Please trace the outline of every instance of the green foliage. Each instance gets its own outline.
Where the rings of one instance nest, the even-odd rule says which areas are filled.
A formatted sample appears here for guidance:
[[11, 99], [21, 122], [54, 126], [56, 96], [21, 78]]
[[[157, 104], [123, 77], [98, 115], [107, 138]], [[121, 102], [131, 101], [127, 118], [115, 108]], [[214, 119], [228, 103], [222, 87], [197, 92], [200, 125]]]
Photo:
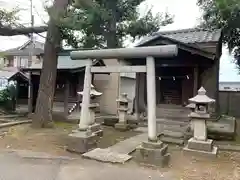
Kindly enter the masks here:
[[14, 99], [16, 98], [16, 86], [12, 84], [8, 85], [7, 84], [6, 88], [2, 88], [0, 91], [0, 108], [1, 108], [7, 111], [14, 111], [15, 109], [14, 110], [15, 104], [13, 103], [15, 103]]
[[224, 37], [223, 38], [224, 43], [227, 43], [229, 50], [234, 52], [234, 54], [237, 60], [237, 64], [240, 65], [240, 1], [238, 0], [198, 0], [198, 5], [202, 8], [203, 12], [203, 19], [204, 21], [201, 26], [205, 28], [213, 29], [218, 28], [222, 28]]
[[18, 14], [20, 10], [19, 8], [14, 8], [10, 10], [7, 10], [3, 8], [0, 8], [0, 25], [3, 26], [7, 26], [16, 27], [18, 23], [17, 22], [19, 21], [19, 17]]
[[68, 8], [65, 16], [60, 19], [60, 22], [63, 26], [62, 30], [63, 38], [66, 39], [68, 44], [74, 47], [95, 48], [118, 47], [122, 47], [123, 45], [124, 38], [129, 36], [135, 39], [152, 33], [158, 31], [161, 26], [164, 26], [173, 22], [172, 17], [168, 14], [160, 14], [160, 13], [155, 16], [149, 10], [145, 15], [141, 17], [138, 11], [138, 6], [145, 0], [111, 0], [113, 1], [105, 0], [76, 0], [74, 4]]
[[11, 99], [10, 93], [7, 88], [0, 91], [0, 103], [2, 104]]

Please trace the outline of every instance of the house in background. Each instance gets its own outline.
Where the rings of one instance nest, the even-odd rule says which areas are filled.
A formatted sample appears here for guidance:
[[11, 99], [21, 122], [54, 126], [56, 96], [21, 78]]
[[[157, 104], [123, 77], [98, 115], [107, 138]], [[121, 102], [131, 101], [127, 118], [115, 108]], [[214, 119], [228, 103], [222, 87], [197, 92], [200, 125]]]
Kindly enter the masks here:
[[[38, 61], [40, 57], [41, 53], [42, 55], [44, 51], [44, 43], [39, 42], [37, 41], [33, 41], [33, 42], [29, 40], [21, 46], [16, 48], [11, 49], [1, 52], [2, 56], [4, 56], [0, 59], [2, 60], [5, 67], [6, 67], [25, 68], [31, 66], [31, 65], [33, 62], [31, 61]], [[32, 55], [32, 58], [30, 58], [30, 55]]]
[[[64, 113], [64, 117], [68, 117], [70, 109], [77, 103], [81, 101], [81, 97], [76, 92], [82, 91], [84, 78], [85, 68], [87, 62], [83, 60], [71, 60], [70, 55], [70, 51], [63, 51], [58, 54], [57, 74], [55, 91], [54, 104], [54, 110], [57, 112]], [[39, 87], [41, 70], [42, 70], [42, 57], [38, 61], [34, 61], [30, 66], [25, 68], [21, 68], [21, 72], [22, 71], [29, 74], [31, 78], [31, 85], [30, 89], [32, 94], [31, 99], [32, 104], [30, 105], [33, 107], [35, 106]], [[101, 60], [94, 60], [94, 66], [104, 65]], [[78, 109], [74, 109], [79, 113]]]
[[219, 91], [240, 91], [240, 82], [234, 82], [228, 81], [230, 82], [220, 82], [219, 85]]

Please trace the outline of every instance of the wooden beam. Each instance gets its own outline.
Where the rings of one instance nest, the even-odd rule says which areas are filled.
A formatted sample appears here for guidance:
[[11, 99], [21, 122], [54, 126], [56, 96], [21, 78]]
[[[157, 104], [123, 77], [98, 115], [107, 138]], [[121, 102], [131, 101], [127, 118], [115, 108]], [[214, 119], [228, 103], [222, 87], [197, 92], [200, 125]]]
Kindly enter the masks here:
[[135, 111], [136, 119], [139, 120], [140, 120], [140, 109], [139, 111], [140, 107], [139, 109], [140, 101], [140, 85], [141, 81], [140, 77], [140, 73], [136, 73], [135, 88], [135, 104], [133, 105], [135, 105], [134, 109], [135, 107]]
[[66, 119], [68, 116], [68, 102], [70, 87], [69, 76], [67, 76], [65, 80], [64, 93], [64, 115]]
[[128, 73], [139, 72], [146, 72], [146, 66], [109, 66], [105, 67], [91, 67], [91, 72], [94, 73], [119, 73], [124, 72]]
[[194, 82], [193, 91], [193, 96], [197, 95], [198, 91], [198, 86], [199, 72], [199, 68], [198, 67], [194, 67], [194, 77], [193, 75], [194, 79], [194, 80], [193, 84]]

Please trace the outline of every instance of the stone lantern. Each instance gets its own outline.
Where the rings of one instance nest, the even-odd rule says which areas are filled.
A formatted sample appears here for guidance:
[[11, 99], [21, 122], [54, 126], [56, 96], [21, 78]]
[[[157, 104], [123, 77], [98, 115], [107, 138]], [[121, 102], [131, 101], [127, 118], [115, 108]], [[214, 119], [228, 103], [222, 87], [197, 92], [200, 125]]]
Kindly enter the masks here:
[[[103, 94], [100, 92], [96, 91], [94, 86], [92, 84], [91, 87], [90, 96], [91, 100], [90, 98], [89, 113], [89, 128], [93, 133], [97, 133], [97, 135], [102, 136], [102, 131], [99, 123], [98, 125], [95, 121], [96, 115], [96, 111], [99, 106], [99, 104], [95, 102], [94, 103], [95, 98], [99, 97]], [[77, 93], [80, 95], [83, 95], [83, 91]]]
[[190, 103], [194, 104], [195, 106], [193, 110], [190, 114], [189, 116], [191, 119], [191, 123], [193, 130], [194, 134], [193, 138], [189, 139], [187, 145], [184, 149], [184, 151], [193, 152], [204, 153], [210, 155], [214, 155], [214, 157], [217, 153], [217, 147], [213, 146], [213, 140], [209, 139], [207, 139], [207, 132], [206, 121], [211, 119], [210, 118], [210, 114], [209, 109], [210, 104], [214, 103], [216, 101], [206, 95], [206, 90], [202, 87], [198, 90], [198, 94], [194, 97], [189, 99]]
[[118, 111], [119, 121], [116, 125], [115, 123], [115, 128], [119, 130], [128, 130], [129, 128], [129, 124], [127, 122], [127, 113], [129, 109], [128, 108], [128, 103], [130, 102], [130, 98], [129, 100], [126, 93], [122, 93], [120, 96], [120, 98], [116, 100], [119, 104]]
[[184, 106], [192, 111], [190, 112], [194, 112], [195, 108], [196, 107], [194, 103], [191, 103], [186, 106]]

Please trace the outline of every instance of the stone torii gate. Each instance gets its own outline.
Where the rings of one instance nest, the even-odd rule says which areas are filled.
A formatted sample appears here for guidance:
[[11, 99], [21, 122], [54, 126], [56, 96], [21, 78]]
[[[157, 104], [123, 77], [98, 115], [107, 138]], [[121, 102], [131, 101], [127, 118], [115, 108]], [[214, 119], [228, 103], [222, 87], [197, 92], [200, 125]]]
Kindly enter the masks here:
[[[74, 60], [85, 59], [89, 59], [85, 70], [85, 74], [83, 94], [81, 113], [81, 119], [79, 125], [79, 132], [83, 132], [88, 130], [91, 125], [89, 118], [90, 94], [92, 75], [92, 73], [119, 73], [123, 72], [130, 73], [138, 73], [142, 72], [146, 73], [147, 85], [147, 91], [148, 129], [148, 136], [149, 142], [157, 142], [156, 115], [156, 91], [155, 68], [155, 58], [164, 58], [177, 56], [178, 52], [178, 49], [176, 45], [165, 45], [163, 46], [157, 46], [141, 47], [127, 48], [109, 49], [95, 50], [91, 50], [75, 51], [71, 52], [71, 59]], [[97, 67], [92, 67], [92, 59], [123, 59], [125, 58], [146, 58], [146, 65], [140, 66], [119, 66]]]

